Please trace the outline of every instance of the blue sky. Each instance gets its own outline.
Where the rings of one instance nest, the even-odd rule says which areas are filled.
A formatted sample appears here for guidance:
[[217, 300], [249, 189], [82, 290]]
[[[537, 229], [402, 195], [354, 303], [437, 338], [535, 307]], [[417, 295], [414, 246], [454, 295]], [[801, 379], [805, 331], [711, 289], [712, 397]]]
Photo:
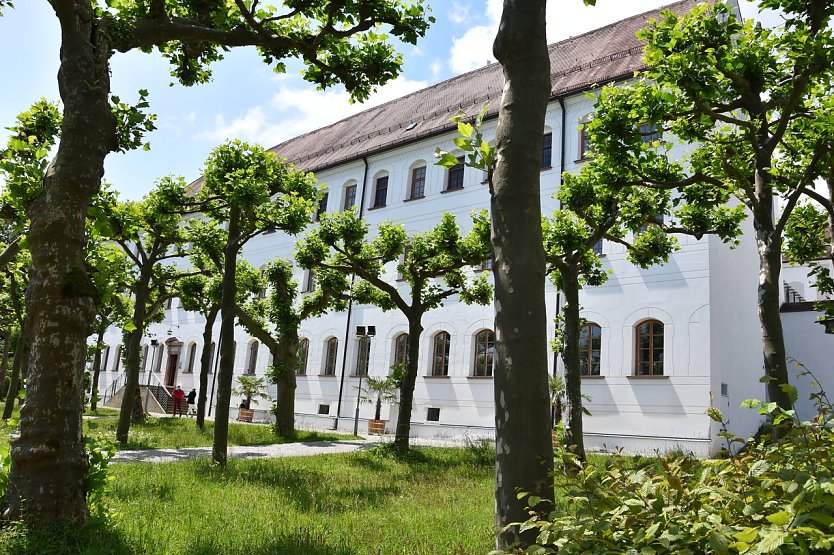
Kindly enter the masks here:
[[[112, 91], [124, 101], [135, 102], [138, 89], [148, 89], [152, 113], [158, 114], [157, 130], [148, 136], [152, 150], [108, 156], [105, 179], [125, 198], [136, 199], [150, 191], [156, 178], [169, 174], [182, 175], [189, 181], [199, 176], [203, 162], [212, 148], [228, 139], [240, 138], [270, 147], [289, 138], [336, 121], [351, 114], [486, 64], [491, 58], [491, 46], [500, 16], [502, 0], [427, 0], [437, 21], [417, 46], [403, 45], [404, 69], [401, 76], [375, 93], [366, 105], [350, 104], [345, 92], [338, 88], [318, 91], [299, 77], [300, 64], [288, 63], [286, 74], [278, 75], [263, 63], [253, 49], [238, 49], [229, 53], [225, 60], [213, 67], [214, 80], [206, 85], [188, 88], [172, 83], [165, 62], [158, 55], [137, 53], [117, 54], [112, 62]], [[0, 144], [5, 144], [8, 134], [5, 128], [13, 123], [15, 116], [40, 96], [59, 101], [56, 79], [59, 49], [59, 26], [47, 0], [17, 0], [15, 10], [6, 10], [0, 21], [0, 72], [6, 77], [0, 91]], [[548, 41], [554, 42], [668, 3], [668, 0], [597, 0], [597, 7], [584, 7], [581, 0], [548, 0]], [[753, 3], [741, 1], [744, 18], [758, 17]], [[776, 20], [772, 13], [763, 22], [773, 24]]]

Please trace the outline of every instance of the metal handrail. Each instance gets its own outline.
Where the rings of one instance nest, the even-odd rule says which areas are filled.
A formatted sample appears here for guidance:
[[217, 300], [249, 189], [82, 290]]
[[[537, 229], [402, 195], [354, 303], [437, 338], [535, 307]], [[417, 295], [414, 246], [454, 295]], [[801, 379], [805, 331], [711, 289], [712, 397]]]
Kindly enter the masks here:
[[124, 371], [117, 379], [110, 383], [110, 384], [105, 390], [102, 396], [101, 404], [104, 405], [107, 401], [108, 397], [112, 398], [120, 388], [125, 384], [121, 382], [126, 382], [127, 375]]

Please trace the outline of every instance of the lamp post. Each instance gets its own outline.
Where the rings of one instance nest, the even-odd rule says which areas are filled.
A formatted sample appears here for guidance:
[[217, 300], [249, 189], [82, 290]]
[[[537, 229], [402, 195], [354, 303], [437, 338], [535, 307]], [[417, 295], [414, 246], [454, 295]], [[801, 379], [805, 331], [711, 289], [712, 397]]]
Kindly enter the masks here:
[[355, 417], [353, 435], [358, 436], [358, 425], [361, 397], [362, 380], [368, 368], [370, 353], [370, 338], [374, 337], [376, 332], [375, 326], [356, 326], [356, 337], [360, 339], [368, 339], [367, 353], [365, 355], [364, 373], [362, 368], [357, 368], [357, 372], [359, 376], [359, 385], [357, 389], [357, 396], [355, 412]]
[[145, 396], [144, 412], [146, 415], [148, 407], [148, 401], [150, 393], [150, 382], [151, 374], [154, 370], [154, 365], [157, 351], [158, 341], [156, 338], [152, 338], [150, 341], [152, 348], [152, 359], [150, 367], [146, 370], [147, 372], [146, 397]]

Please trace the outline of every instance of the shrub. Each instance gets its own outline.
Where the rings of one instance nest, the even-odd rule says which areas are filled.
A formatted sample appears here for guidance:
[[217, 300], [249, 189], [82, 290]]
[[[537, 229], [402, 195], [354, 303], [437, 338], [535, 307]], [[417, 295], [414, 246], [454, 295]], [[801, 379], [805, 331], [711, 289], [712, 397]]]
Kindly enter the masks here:
[[[722, 423], [722, 436], [728, 441], [727, 459], [702, 461], [678, 452], [635, 465], [632, 458], [615, 455], [598, 464], [583, 464], [577, 473], [571, 453], [562, 453], [563, 466], [555, 476], [565, 494], [566, 509], [552, 510], [535, 497], [528, 497], [531, 517], [520, 528], [538, 530], [538, 543], [524, 553], [595, 554], [634, 553], [666, 553], [699, 554], [826, 553], [834, 549], [834, 459], [834, 434], [829, 426], [832, 409], [824, 394], [815, 394], [819, 414], [810, 422], [799, 422], [793, 411], [783, 411], [774, 404], [750, 400], [742, 404], [768, 415], [781, 438], [775, 442], [767, 435], [746, 442], [727, 433], [721, 412], [711, 407], [707, 412], [712, 419]], [[743, 447], [733, 456], [737, 444]]]

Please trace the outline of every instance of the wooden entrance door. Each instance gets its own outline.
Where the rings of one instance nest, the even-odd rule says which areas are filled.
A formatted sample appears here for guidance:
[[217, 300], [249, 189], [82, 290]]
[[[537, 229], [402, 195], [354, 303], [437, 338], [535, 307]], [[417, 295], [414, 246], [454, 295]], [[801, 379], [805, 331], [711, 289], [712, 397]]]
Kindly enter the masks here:
[[179, 355], [178, 353], [174, 354], [169, 353], [164, 383], [168, 387], [174, 387], [177, 374], [178, 359]]

